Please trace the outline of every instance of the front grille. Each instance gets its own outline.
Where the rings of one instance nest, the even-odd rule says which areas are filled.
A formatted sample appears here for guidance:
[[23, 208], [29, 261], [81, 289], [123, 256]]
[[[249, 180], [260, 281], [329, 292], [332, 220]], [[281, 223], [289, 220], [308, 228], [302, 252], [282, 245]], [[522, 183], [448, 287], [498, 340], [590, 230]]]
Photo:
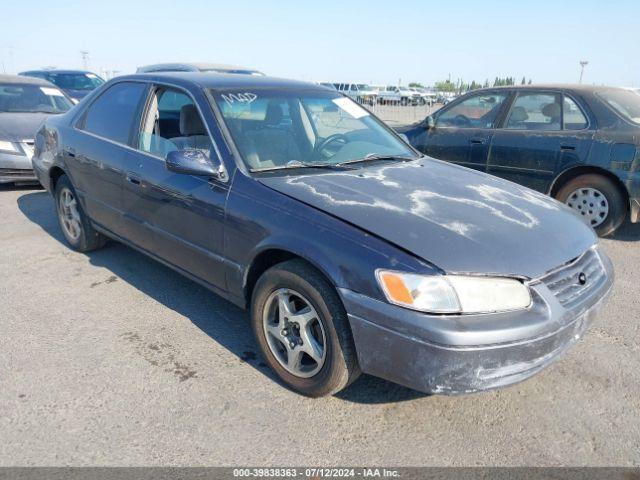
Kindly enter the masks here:
[[34, 175], [34, 171], [31, 169], [14, 169], [0, 168], [0, 177], [17, 177], [15, 178], [27, 177], [32, 178]]
[[571, 308], [578, 304], [592, 292], [600, 288], [606, 280], [606, 272], [599, 256], [595, 248], [590, 248], [581, 256], [572, 262], [556, 270], [545, 276], [542, 280], [563, 306], [567, 308]]

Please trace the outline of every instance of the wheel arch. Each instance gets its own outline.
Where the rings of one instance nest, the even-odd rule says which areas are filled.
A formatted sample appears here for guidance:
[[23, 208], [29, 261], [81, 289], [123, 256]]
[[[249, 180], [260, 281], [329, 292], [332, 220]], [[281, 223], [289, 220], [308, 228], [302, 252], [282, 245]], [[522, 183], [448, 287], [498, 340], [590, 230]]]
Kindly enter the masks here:
[[62, 175], [66, 175], [66, 172], [60, 167], [56, 165], [51, 168], [49, 172], [49, 176], [51, 183], [51, 193], [55, 193], [55, 191], [56, 185], [59, 179]]
[[336, 282], [339, 274], [339, 270], [335, 268], [329, 260], [317, 255], [308, 255], [300, 249], [288, 247], [281, 244], [265, 245], [255, 253], [245, 270], [243, 281], [243, 293], [246, 307], [250, 305], [252, 294], [257, 281], [264, 272], [270, 268], [281, 263], [291, 260], [300, 260], [316, 270], [337, 290], [340, 281]]
[[563, 185], [577, 177], [586, 174], [597, 174], [603, 176], [612, 180], [624, 197], [628, 207], [629, 205], [629, 194], [627, 188], [620, 178], [610, 171], [600, 167], [587, 165], [581, 165], [568, 168], [559, 174], [554, 180], [549, 190], [548, 194], [554, 198]]

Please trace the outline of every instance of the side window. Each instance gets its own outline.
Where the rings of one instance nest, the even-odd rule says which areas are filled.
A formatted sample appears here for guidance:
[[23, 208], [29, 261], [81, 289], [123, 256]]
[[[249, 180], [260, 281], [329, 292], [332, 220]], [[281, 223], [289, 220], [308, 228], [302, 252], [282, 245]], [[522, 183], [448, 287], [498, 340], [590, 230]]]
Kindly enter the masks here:
[[143, 122], [138, 142], [138, 149], [163, 158], [171, 151], [189, 149], [201, 149], [205, 154], [210, 155], [212, 147], [212, 143], [209, 137], [203, 120], [196, 106], [190, 96], [183, 92], [167, 88], [158, 88], [153, 93]]
[[563, 111], [563, 124], [565, 130], [580, 130], [585, 129], [588, 125], [587, 119], [582, 111], [570, 97], [564, 96]]
[[89, 107], [85, 115], [82, 129], [100, 136], [125, 145], [129, 143], [130, 134], [136, 115], [137, 110], [146, 88], [144, 83], [123, 82], [116, 84], [109, 88], [93, 103]]
[[482, 128], [492, 128], [501, 109], [507, 93], [486, 93], [473, 96], [445, 110], [437, 116], [436, 123], [437, 127]]
[[559, 94], [527, 93], [520, 93], [514, 103], [508, 117], [505, 127], [506, 129], [519, 130], [556, 131], [561, 130], [561, 107]]

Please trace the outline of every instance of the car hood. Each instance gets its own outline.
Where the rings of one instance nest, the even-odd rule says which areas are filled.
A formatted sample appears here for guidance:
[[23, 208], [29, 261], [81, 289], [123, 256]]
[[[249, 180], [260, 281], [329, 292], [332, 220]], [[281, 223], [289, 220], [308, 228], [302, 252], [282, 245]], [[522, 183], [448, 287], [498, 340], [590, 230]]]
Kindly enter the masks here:
[[465, 168], [430, 159], [424, 158], [419, 161], [371, 164], [355, 170], [276, 177], [263, 177], [258, 180], [273, 189], [339, 218], [386, 240], [433, 264], [449, 273], [477, 273], [520, 276], [535, 278], [577, 257], [597, 241], [595, 233], [565, 206], [537, 192], [507, 181]]
[[33, 140], [41, 123], [52, 114], [36, 112], [32, 113], [18, 112], [2, 112], [0, 115], [0, 140], [6, 140], [15, 142], [27, 139]]

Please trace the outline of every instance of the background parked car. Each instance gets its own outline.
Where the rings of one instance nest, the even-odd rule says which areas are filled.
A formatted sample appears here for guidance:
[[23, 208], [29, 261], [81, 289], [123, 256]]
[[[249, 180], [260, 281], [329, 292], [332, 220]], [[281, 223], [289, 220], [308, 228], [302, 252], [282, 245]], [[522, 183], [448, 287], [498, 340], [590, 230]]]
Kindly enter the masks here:
[[138, 67], [136, 73], [167, 72], [186, 72], [190, 71], [197, 72], [212, 72], [217, 73], [240, 74], [264, 76], [264, 73], [254, 69], [241, 66], [211, 63], [163, 63]]
[[369, 105], [373, 105], [377, 102], [378, 92], [370, 86], [366, 84], [346, 83], [333, 83], [334, 87], [340, 92], [346, 95], [360, 103], [365, 103]]
[[411, 143], [425, 154], [496, 175], [548, 194], [571, 207], [601, 235], [610, 234], [621, 224], [629, 211], [631, 222], [639, 222], [640, 215], [640, 96], [624, 89], [604, 87], [539, 85], [535, 86], [503, 87], [484, 89], [468, 93], [417, 124], [396, 129], [406, 135]]
[[420, 96], [419, 101], [419, 105], [427, 105], [431, 106], [435, 102], [436, 96], [435, 94], [422, 87], [410, 87], [409, 89], [414, 92], [415, 92]]
[[378, 98], [379, 102], [384, 104], [395, 103], [402, 105], [416, 105], [420, 103], [421, 96], [418, 92], [410, 90], [408, 87], [389, 85], [382, 90], [378, 92]]
[[73, 104], [58, 87], [46, 81], [29, 77], [9, 75], [0, 75], [0, 183], [37, 183], [31, 161], [34, 150], [34, 137], [41, 123], [50, 115], [65, 112], [71, 108]]
[[59, 70], [33, 70], [22, 72], [18, 75], [33, 77], [42, 79], [52, 83], [62, 90], [72, 99], [77, 103], [80, 100], [93, 90], [106, 82], [102, 78], [93, 72], [81, 70]]

